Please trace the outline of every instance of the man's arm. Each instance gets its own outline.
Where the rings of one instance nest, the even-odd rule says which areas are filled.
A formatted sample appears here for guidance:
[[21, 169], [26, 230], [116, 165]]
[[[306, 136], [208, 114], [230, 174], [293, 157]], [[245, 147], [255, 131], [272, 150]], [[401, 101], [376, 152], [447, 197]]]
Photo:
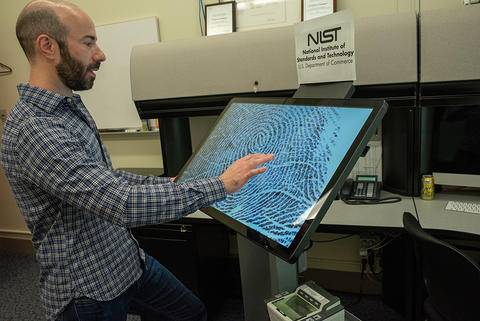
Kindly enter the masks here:
[[169, 183], [171, 182], [171, 178], [167, 177], [147, 176], [131, 173], [126, 171], [120, 170], [116, 169], [118, 170], [114, 170], [114, 174], [118, 177], [122, 177], [124, 178], [132, 184], [135, 185], [140, 185], [144, 184], [148, 185], [155, 184], [164, 184]]
[[78, 209], [91, 213], [117, 225], [129, 227], [165, 222], [191, 213], [200, 208], [208, 206], [239, 189], [253, 176], [265, 171], [265, 167], [257, 168], [261, 164], [272, 159], [273, 155], [258, 154], [244, 157], [233, 164], [219, 177], [198, 180], [193, 182], [144, 185], [132, 185], [125, 177], [118, 176], [101, 161], [94, 159], [85, 151], [85, 147], [62, 124], [46, 120], [39, 120], [39, 122], [53, 122], [46, 124], [31, 122], [24, 127], [19, 137], [17, 152], [25, 166], [23, 175], [32, 183], [51, 195]]

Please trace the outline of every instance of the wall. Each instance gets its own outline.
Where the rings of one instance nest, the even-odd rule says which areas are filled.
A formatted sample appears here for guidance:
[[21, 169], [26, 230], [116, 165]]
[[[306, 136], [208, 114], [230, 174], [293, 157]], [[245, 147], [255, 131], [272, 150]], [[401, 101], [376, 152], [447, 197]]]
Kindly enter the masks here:
[[[137, 1], [125, 0], [73, 0], [72, 2], [78, 5], [88, 13], [97, 25], [107, 24], [151, 16], [157, 16], [159, 22], [161, 41], [166, 41], [200, 36], [198, 17], [198, 1], [192, 0], [170, 1], [146, 0]], [[0, 61], [12, 67], [13, 73], [7, 76], [0, 77], [0, 108], [10, 111], [18, 98], [17, 92], [15, 87], [17, 83], [29, 81], [29, 68], [28, 63], [15, 37], [15, 22], [20, 11], [30, 1], [24, 0], [3, 0], [0, 12], [0, 30], [2, 30], [2, 45], [0, 49]], [[374, 16], [399, 12], [426, 10], [459, 6], [463, 5], [461, 0], [399, 0], [337, 0], [337, 10], [351, 9], [356, 17]], [[28, 230], [20, 214], [5, 178], [4, 172], [0, 169], [0, 236], [28, 238]], [[107, 140], [107, 146], [110, 150], [114, 163], [123, 167], [134, 167], [148, 159], [161, 159], [160, 153], [152, 156], [151, 151], [158, 140], [154, 137], [144, 138], [144, 150], [149, 150], [146, 156], [137, 155], [138, 149], [130, 148], [136, 141], [126, 137]], [[198, 144], [197, 137], [202, 136], [212, 122], [211, 118], [207, 118], [205, 123], [200, 117], [191, 121], [194, 140], [194, 145]], [[218, 1], [206, 1], [206, 3], [214, 3]], [[98, 43], [101, 47], [101, 38]], [[127, 163], [121, 163], [127, 159]]]
[[[79, 0], [71, 2], [76, 4], [89, 14], [97, 25], [107, 24], [140, 18], [154, 16], [158, 17], [161, 37], [162, 41], [200, 36], [198, 20], [198, 1], [191, 0], [175, 1], [159, 1], [153, 0], [131, 1], [124, 0], [116, 1], [111, 0], [105, 1]], [[0, 46], [0, 61], [13, 69], [13, 73], [7, 76], [0, 77], [0, 108], [10, 111], [18, 98], [15, 84], [28, 82], [29, 74], [29, 66], [15, 35], [15, 23], [19, 13], [30, 0], [3, 0], [0, 12], [0, 30], [2, 30], [2, 46]], [[0, 169], [0, 202], [1, 206], [0, 219], [0, 236], [24, 238], [30, 234], [16, 205], [2, 169]], [[123, 149], [118, 147], [118, 139], [107, 139], [107, 147], [113, 149], [112, 160], [122, 167], [136, 167], [135, 162], [129, 163], [140, 149], [146, 151], [147, 164], [152, 164], [152, 158], [161, 161], [160, 146], [156, 155], [151, 155], [152, 145], [160, 140], [153, 137], [143, 137], [143, 139], [133, 139], [125, 136]], [[146, 163], [138, 157], [140, 163]], [[125, 155], [126, 150], [131, 155]], [[101, 47], [101, 38], [98, 43]], [[129, 160], [126, 165], [125, 159]]]

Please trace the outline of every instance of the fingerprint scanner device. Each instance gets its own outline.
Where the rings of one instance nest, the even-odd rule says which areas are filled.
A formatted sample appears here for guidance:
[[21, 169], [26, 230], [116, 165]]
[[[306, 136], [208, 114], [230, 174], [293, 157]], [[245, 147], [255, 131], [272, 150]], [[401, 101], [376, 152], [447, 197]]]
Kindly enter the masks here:
[[219, 117], [208, 135], [179, 173], [175, 183], [191, 182], [200, 179], [219, 176], [235, 161], [249, 154], [260, 153], [273, 153], [276, 157], [266, 164], [267, 172], [251, 178], [243, 188], [202, 211], [245, 237], [258, 246], [290, 263], [295, 263], [306, 247], [343, 183], [378, 126], [387, 110], [387, 103], [383, 100], [343, 99], [309, 99], [273, 97], [242, 97], [232, 99]]
[[341, 321], [345, 321], [345, 311], [338, 297], [332, 295], [317, 285], [311, 280], [306, 283], [299, 286], [292, 292], [283, 292], [265, 301], [269, 315], [270, 321], [314, 321], [318, 320]]

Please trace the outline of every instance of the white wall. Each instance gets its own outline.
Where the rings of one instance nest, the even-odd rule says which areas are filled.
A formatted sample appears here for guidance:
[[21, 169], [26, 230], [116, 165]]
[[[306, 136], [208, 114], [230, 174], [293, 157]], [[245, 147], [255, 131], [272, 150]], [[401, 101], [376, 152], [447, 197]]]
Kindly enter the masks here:
[[[158, 16], [161, 41], [166, 41], [200, 36], [198, 17], [198, 0], [182, 0], [170, 1], [148, 0], [135, 1], [127, 0], [71, 0], [89, 14], [97, 25], [108, 24], [146, 17]], [[0, 12], [0, 30], [2, 30], [2, 44], [0, 48], [0, 62], [9, 65], [13, 70], [12, 74], [0, 77], [0, 108], [10, 111], [18, 98], [16, 83], [27, 82], [29, 77], [29, 65], [15, 37], [15, 24], [18, 14], [29, 1], [25, 0], [3, 0]], [[337, 10], [351, 9], [356, 17], [362, 17], [396, 13], [400, 12], [424, 10], [461, 6], [463, 0], [398, 0], [337, 0]], [[158, 163], [161, 159], [160, 146], [154, 147], [159, 140], [155, 137], [144, 137], [139, 141], [126, 136], [118, 138], [105, 139], [114, 163], [117, 167], [148, 167]], [[18, 235], [22, 237], [27, 234], [28, 230], [15, 203], [14, 199], [2, 170], [0, 170], [0, 236]], [[193, 143], [195, 147], [212, 122], [211, 118], [196, 118], [192, 120]], [[212, 4], [218, 1], [205, 1]], [[151, 152], [157, 149], [158, 155]]]

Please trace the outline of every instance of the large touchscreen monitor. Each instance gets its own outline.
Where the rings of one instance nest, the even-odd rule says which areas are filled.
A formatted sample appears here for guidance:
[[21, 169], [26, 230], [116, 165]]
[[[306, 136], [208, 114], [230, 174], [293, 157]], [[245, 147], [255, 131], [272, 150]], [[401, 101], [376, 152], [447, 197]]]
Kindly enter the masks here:
[[258, 245], [289, 262], [294, 262], [309, 243], [311, 235], [317, 228], [343, 183], [386, 112], [387, 104], [382, 100], [343, 99], [339, 100], [279, 98], [233, 98], [224, 110], [206, 138], [177, 176], [176, 183], [220, 175], [235, 160], [252, 153], [272, 153], [276, 155], [275, 159], [266, 164], [267, 171], [253, 178], [239, 191], [205, 209], [206, 213]]

